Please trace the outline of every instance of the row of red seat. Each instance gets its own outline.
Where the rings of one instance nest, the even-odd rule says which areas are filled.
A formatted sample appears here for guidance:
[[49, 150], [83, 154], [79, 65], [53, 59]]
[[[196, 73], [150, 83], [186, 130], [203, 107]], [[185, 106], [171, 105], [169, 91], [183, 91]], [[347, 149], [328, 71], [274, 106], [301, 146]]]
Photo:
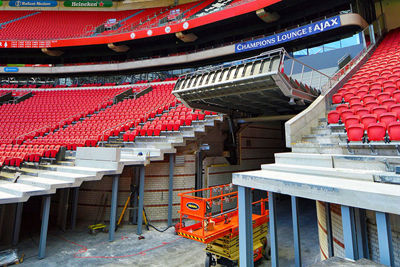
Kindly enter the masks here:
[[20, 144], [24, 141], [54, 130], [62, 126], [96, 111], [110, 103], [112, 97], [117, 94], [123, 91], [123, 89], [117, 89], [105, 90], [107, 89], [93, 90], [88, 89], [86, 90], [62, 90], [50, 92], [48, 91], [33, 92], [34, 96], [18, 104], [5, 104], [0, 107], [0, 143], [16, 143]]
[[180, 127], [185, 125], [189, 127], [192, 123], [192, 121], [200, 120], [204, 120], [206, 114], [200, 110], [193, 111], [193, 110], [188, 108], [181, 104], [179, 104], [176, 108], [172, 108], [167, 112], [162, 114], [162, 116], [156, 117], [151, 121], [147, 121], [143, 126], [137, 125], [134, 130], [130, 131], [126, 131], [123, 136], [123, 142], [131, 142], [135, 141], [136, 136], [159, 136], [162, 131], [179, 131]]
[[[46, 136], [27, 141], [26, 143], [33, 144], [56, 144], [65, 146], [69, 149], [75, 149], [81, 146], [96, 146], [98, 141], [104, 140], [107, 141], [110, 136], [118, 136], [121, 131], [125, 131], [155, 116], [156, 112], [164, 110], [176, 105], [176, 98], [171, 94], [174, 84], [170, 83], [171, 84], [155, 85], [152, 91], [136, 99], [127, 99], [113, 106], [86, 119], [59, 131], [50, 133]], [[142, 86], [137, 87], [142, 89]]]
[[10, 145], [2, 144], [0, 147], [0, 167], [6, 165], [11, 166], [20, 167], [21, 163], [25, 161], [30, 162], [40, 162], [41, 158], [44, 157], [51, 158], [55, 158], [60, 149], [60, 146], [50, 145]]
[[400, 29], [390, 31], [370, 58], [357, 72], [337, 93], [332, 96], [332, 103], [337, 105], [336, 108], [328, 113], [328, 124], [343, 123], [348, 136], [349, 141], [400, 141], [400, 122], [398, 121], [400, 117], [400, 66], [398, 63], [400, 60]]
[[[388, 142], [393, 141], [400, 141], [400, 121], [396, 121], [388, 124], [388, 125], [382, 122], [376, 123], [370, 123], [366, 129], [364, 124], [354, 124], [350, 125], [347, 129], [348, 141], [384, 141]], [[366, 131], [367, 136], [364, 135]]]

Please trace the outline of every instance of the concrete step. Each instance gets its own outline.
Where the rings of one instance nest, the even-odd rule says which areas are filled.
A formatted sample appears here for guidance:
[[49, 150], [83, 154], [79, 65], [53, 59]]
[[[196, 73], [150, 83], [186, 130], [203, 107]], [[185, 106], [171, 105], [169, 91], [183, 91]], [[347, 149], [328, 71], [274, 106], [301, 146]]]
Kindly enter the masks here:
[[0, 191], [3, 192], [8, 193], [21, 197], [28, 196], [26, 197], [34, 196], [38, 195], [51, 194], [55, 192], [55, 190], [48, 190], [42, 187], [35, 186], [19, 183], [12, 183], [6, 182], [8, 183], [1, 183], [0, 186]]
[[327, 176], [339, 178], [351, 179], [369, 181], [373, 182], [377, 179], [375, 178], [380, 176], [384, 177], [393, 176], [391, 177], [397, 176], [397, 179], [400, 179], [400, 175], [395, 175], [395, 173], [382, 171], [377, 172], [376, 170], [366, 170], [343, 168], [332, 168], [328, 167], [308, 166], [295, 165], [283, 164], [266, 164], [261, 166], [261, 170], [267, 170], [283, 172], [289, 173], [308, 174], [312, 175]]
[[26, 198], [19, 197], [18, 195], [10, 193], [11, 192], [6, 192], [0, 191], [0, 204], [5, 204], [12, 203], [21, 202], [25, 201]]
[[302, 141], [305, 142], [318, 143], [316, 144], [324, 143], [328, 143], [337, 144], [341, 141], [338, 137], [338, 136], [333, 135], [321, 134], [311, 134], [309, 135], [305, 135], [302, 137]]
[[34, 177], [25, 176], [18, 178], [18, 183], [22, 183], [25, 184], [44, 188], [47, 190], [55, 190], [59, 188], [68, 188], [74, 186], [74, 182], [70, 181], [66, 181], [54, 179], [38, 177]]
[[307, 153], [328, 154], [348, 154], [348, 153], [347, 149], [339, 147], [338, 144], [328, 143], [322, 143], [302, 142], [298, 142], [300, 143], [295, 143], [292, 147], [292, 151], [298, 153]]
[[331, 134], [331, 130], [325, 127], [320, 127], [316, 126], [318, 127], [312, 127], [311, 129], [311, 133], [314, 134], [327, 134], [327, 135]]
[[74, 161], [71, 161], [68, 160], [64, 161], [57, 161], [57, 164], [65, 166], [73, 166], [75, 165]]
[[400, 157], [396, 156], [382, 156], [360, 155], [345, 155], [341, 153], [326, 154], [298, 153], [289, 152], [287, 153], [279, 153], [275, 154], [275, 164], [292, 165], [303, 167], [308, 167], [339, 168], [361, 171], [361, 172], [365, 170], [371, 171], [394, 172], [395, 166], [400, 166]]
[[96, 168], [88, 167], [72, 166], [74, 167], [68, 166], [58, 166], [57, 169], [57, 171], [73, 173], [79, 174], [92, 175], [96, 175], [101, 172], [104, 175], [111, 174], [115, 174], [115, 171], [117, 170], [112, 169], [108, 169]]
[[73, 183], [74, 186], [78, 186], [84, 181], [90, 181], [97, 180], [97, 176], [95, 175], [86, 175], [78, 173], [65, 172], [57, 171], [47, 171], [49, 172], [45, 172], [41, 173], [39, 177], [43, 178], [47, 178], [57, 180]]

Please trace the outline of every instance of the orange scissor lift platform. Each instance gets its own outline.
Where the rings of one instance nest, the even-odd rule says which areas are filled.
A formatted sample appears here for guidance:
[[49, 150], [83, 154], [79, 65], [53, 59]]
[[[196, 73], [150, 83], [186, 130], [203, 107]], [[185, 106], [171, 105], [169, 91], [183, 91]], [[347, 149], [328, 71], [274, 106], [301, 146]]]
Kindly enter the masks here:
[[[207, 244], [206, 251], [207, 251], [206, 266], [214, 265], [217, 263], [228, 263], [225, 265], [230, 265], [238, 261], [239, 255], [239, 243], [238, 236], [239, 232], [238, 203], [238, 193], [234, 190], [232, 184], [224, 185], [186, 192], [177, 195], [181, 197], [180, 210], [180, 221], [177, 227], [177, 234], [186, 238]], [[259, 214], [252, 214], [253, 227], [254, 261], [260, 259], [265, 252], [266, 246], [267, 225], [269, 220], [269, 211], [265, 208], [267, 199], [261, 199], [252, 203], [259, 206]], [[186, 227], [183, 222], [184, 218], [195, 221], [195, 223]], [[201, 197], [195, 195], [203, 195]]]

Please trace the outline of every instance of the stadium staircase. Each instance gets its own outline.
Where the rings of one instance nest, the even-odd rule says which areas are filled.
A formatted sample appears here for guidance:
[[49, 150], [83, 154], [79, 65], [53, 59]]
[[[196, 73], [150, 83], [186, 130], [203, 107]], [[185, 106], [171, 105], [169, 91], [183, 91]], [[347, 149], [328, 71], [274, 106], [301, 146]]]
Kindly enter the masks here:
[[[176, 120], [170, 119], [175, 123], [170, 125], [166, 124], [166, 128], [161, 130], [155, 135], [151, 132], [153, 129], [138, 132], [133, 141], [129, 139], [130, 133], [140, 126], [142, 130], [147, 122], [157, 121], [163, 117], [167, 118], [178, 113], [184, 112], [187, 114], [192, 113], [180, 103], [176, 103], [176, 106], [171, 106], [159, 113], [155, 114], [139, 124], [125, 130], [117, 131], [116, 135], [112, 134], [107, 140], [98, 142], [97, 147], [79, 147], [75, 150], [59, 151], [55, 157], [50, 157], [48, 153], [37, 161], [24, 161], [19, 167], [13, 166], [3, 166], [0, 175], [0, 204], [20, 202], [25, 202], [32, 196], [52, 194], [58, 189], [64, 188], [79, 187], [83, 182], [101, 180], [103, 176], [121, 174], [125, 166], [134, 166], [147, 165], [154, 161], [164, 160], [165, 154], [176, 153], [176, 147], [185, 145], [188, 140], [195, 140], [198, 136], [206, 133], [208, 127], [212, 127], [218, 122], [223, 120], [223, 115], [209, 112], [195, 112], [191, 115], [185, 116], [186, 120], [176, 125]], [[70, 124], [64, 126], [61, 131], [71, 128], [75, 128], [76, 123], [82, 123], [97, 114], [103, 113], [118, 105], [118, 103], [109, 104], [91, 114], [87, 114]], [[46, 139], [47, 134], [41, 137], [36, 137], [30, 141], [36, 142], [39, 138]], [[126, 97], [123, 102], [129, 101], [130, 97]], [[174, 84], [176, 81], [171, 81], [166, 84]], [[124, 142], [124, 135], [128, 137]]]

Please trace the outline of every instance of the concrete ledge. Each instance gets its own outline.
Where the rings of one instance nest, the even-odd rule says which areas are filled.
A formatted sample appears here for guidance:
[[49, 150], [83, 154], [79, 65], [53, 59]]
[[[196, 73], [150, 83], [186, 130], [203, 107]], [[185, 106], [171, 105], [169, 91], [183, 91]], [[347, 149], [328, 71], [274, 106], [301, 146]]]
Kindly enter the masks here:
[[93, 160], [112, 161], [116, 161], [116, 162], [120, 161], [121, 149], [119, 148], [96, 147], [95, 147], [78, 147], [77, 150], [76, 155], [76, 159], [79, 160], [79, 159], [86, 160]]
[[399, 186], [395, 185], [355, 180], [337, 178], [316, 176], [308, 174], [283, 173], [278, 171], [263, 171], [257, 171], [237, 173], [233, 173], [233, 184], [235, 185], [290, 195], [315, 200], [362, 208], [371, 210], [396, 214], [400, 214], [400, 199]]

